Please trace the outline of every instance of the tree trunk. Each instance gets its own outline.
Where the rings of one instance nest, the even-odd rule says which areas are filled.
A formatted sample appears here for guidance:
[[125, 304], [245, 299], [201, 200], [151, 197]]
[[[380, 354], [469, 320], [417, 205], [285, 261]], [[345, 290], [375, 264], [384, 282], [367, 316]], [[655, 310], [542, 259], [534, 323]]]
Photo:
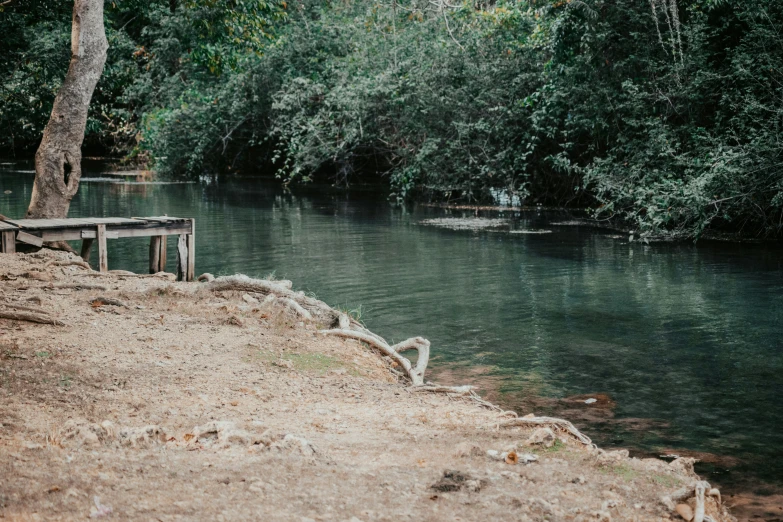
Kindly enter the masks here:
[[72, 55], [67, 75], [55, 99], [50, 119], [44, 131], [42, 141], [35, 155], [35, 165], [36, 175], [30, 204], [27, 213], [27, 218], [63, 218], [67, 216], [71, 200], [77, 192], [81, 175], [81, 147], [84, 137], [90, 100], [104, 67], [108, 46], [104, 28], [103, 0], [75, 0], [72, 18], [71, 51]]

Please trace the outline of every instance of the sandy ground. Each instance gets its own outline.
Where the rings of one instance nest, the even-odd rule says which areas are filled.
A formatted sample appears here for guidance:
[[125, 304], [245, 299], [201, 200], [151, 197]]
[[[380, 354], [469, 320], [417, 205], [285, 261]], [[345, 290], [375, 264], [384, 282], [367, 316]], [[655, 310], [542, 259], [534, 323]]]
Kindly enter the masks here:
[[[316, 324], [303, 322], [289, 312], [233, 292], [215, 293], [200, 283], [176, 283], [164, 277], [136, 277], [120, 274], [100, 275], [80, 267], [56, 264], [79, 258], [45, 251], [37, 254], [0, 255], [0, 311], [22, 307], [47, 310], [61, 325], [0, 319], [0, 518], [11, 520], [81, 520], [89, 517], [122, 520], [332, 520], [336, 521], [415, 520], [681, 520], [666, 496], [697, 481], [687, 461], [640, 460], [590, 447], [560, 432], [552, 447], [525, 445], [533, 429], [498, 427], [506, 417], [463, 398], [415, 391], [392, 375], [381, 358], [360, 342], [319, 335]], [[714, 521], [734, 519], [719, 507], [717, 497], [707, 497], [707, 513]], [[487, 451], [518, 453], [518, 462], [498, 460]], [[695, 508], [694, 498], [681, 502]]]

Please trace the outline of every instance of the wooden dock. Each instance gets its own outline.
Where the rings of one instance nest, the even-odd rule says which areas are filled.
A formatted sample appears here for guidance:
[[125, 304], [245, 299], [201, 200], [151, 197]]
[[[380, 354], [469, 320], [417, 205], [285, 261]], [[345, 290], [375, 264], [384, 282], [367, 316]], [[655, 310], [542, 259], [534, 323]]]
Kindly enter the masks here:
[[0, 233], [2, 253], [16, 253], [16, 242], [23, 243], [39, 247], [45, 242], [68, 240], [78, 240], [82, 241], [81, 256], [87, 262], [95, 239], [98, 244], [98, 269], [102, 272], [108, 271], [107, 240], [128, 237], [150, 237], [150, 274], [165, 271], [166, 265], [166, 240], [168, 235], [178, 235], [177, 254], [177, 274], [178, 280], [192, 281], [195, 276], [195, 219], [162, 216], [158, 217], [124, 218], [23, 219], [0, 221]]

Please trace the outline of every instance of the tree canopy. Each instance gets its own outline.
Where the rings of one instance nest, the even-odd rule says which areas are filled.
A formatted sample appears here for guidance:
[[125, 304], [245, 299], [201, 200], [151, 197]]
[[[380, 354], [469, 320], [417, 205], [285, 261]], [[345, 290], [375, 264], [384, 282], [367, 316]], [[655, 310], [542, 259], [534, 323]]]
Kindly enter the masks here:
[[[502, 194], [526, 204], [586, 207], [602, 218], [622, 221], [642, 237], [698, 237], [708, 229], [778, 237], [783, 233], [783, 34], [783, 4], [775, 1], [675, 0], [561, 0], [466, 2], [407, 0], [177, 1], [144, 2], [121, 0], [106, 3], [106, 24], [110, 47], [106, 68], [92, 100], [85, 147], [147, 164], [167, 176], [274, 174], [292, 183], [324, 179], [343, 184], [370, 179], [387, 185], [391, 199], [486, 202]], [[0, 122], [7, 131], [0, 138], [1, 154], [26, 158], [37, 144], [68, 62], [70, 9], [67, 3], [18, 0], [3, 7], [0, 64]]]

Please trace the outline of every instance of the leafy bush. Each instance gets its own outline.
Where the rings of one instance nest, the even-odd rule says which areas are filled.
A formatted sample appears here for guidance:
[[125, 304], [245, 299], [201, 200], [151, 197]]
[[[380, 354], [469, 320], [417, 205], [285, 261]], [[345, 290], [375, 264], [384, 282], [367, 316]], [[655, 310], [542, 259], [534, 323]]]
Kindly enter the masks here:
[[[274, 172], [288, 183], [327, 179], [342, 185], [373, 178], [388, 185], [391, 198], [486, 202], [503, 193], [525, 203], [588, 207], [600, 218], [625, 223], [639, 238], [698, 237], [709, 229], [770, 236], [783, 234], [783, 176], [781, 170], [783, 108], [783, 4], [774, 1], [676, 0], [545, 0], [448, 3], [444, 0], [363, 0], [286, 2], [189, 0], [172, 11], [173, 2], [113, 1], [107, 15], [112, 50], [91, 111], [88, 143], [124, 151], [137, 161], [148, 161], [164, 175], [197, 176], [236, 172]], [[0, 120], [10, 130], [1, 145], [30, 151], [41, 131], [67, 62], [67, 13], [60, 7], [44, 15], [20, 0], [18, 13], [0, 12], [7, 52], [0, 59], [2, 106]]]

